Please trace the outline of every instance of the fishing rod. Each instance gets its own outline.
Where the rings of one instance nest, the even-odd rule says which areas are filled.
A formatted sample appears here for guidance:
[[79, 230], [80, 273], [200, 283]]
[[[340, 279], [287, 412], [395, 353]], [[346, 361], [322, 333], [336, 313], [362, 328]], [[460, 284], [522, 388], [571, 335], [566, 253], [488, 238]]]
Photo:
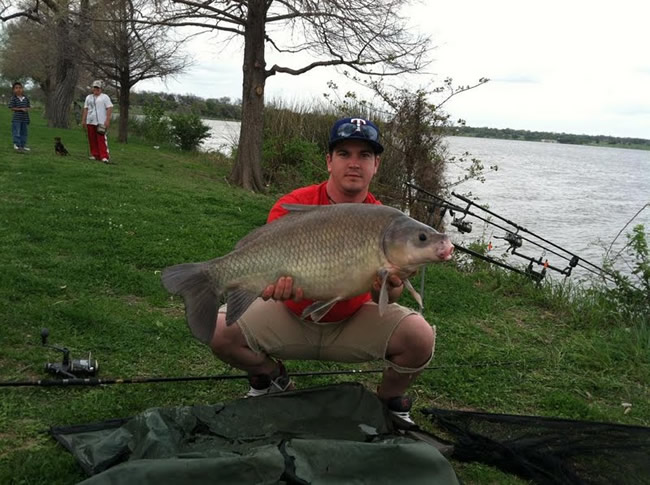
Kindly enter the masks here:
[[[415, 199], [427, 203], [432, 203], [444, 210], [449, 210], [453, 218], [451, 225], [455, 227], [462, 233], [471, 233], [471, 222], [464, 220], [467, 215], [474, 217], [484, 222], [492, 225], [506, 232], [505, 237], [499, 238], [507, 241], [510, 246], [509, 250], [512, 254], [529, 261], [528, 273], [533, 274], [532, 267], [533, 263], [544, 267], [542, 272], [537, 274], [545, 273], [547, 269], [551, 269], [565, 276], [569, 276], [576, 265], [592, 273], [614, 282], [614, 280], [604, 277], [602, 273], [612, 275], [603, 269], [585, 260], [585, 262], [599, 269], [601, 273], [580, 264], [581, 258], [567, 250], [531, 232], [519, 225], [484, 208], [470, 200], [457, 194], [453, 194], [469, 204], [464, 208], [456, 205], [414, 184], [407, 182], [406, 185], [436, 200], [435, 201], [419, 198]], [[543, 261], [541, 257], [536, 259], [515, 250], [522, 245], [522, 241], [528, 242], [550, 253], [569, 261], [568, 267], [561, 269], [551, 265], [547, 261]], [[469, 210], [473, 205], [506, 222], [516, 228], [515, 232]], [[559, 253], [517, 233], [521, 230], [571, 255], [570, 257]], [[461, 218], [456, 217], [452, 210], [464, 214]]]
[[[473, 205], [493, 216], [498, 218], [511, 225], [519, 231], [523, 231], [552, 246], [572, 256], [572, 258], [576, 258], [587, 264], [588, 264], [602, 272], [609, 273], [602, 268], [591, 262], [581, 258], [572, 252], [555, 244], [525, 228], [497, 214], [467, 198], [452, 191], [452, 195], [469, 204], [468, 207]], [[565, 256], [566, 260], [570, 258]]]
[[530, 277], [537, 282], [539, 282], [544, 278], [546, 269], [545, 267], [540, 273], [533, 270], [531, 265], [524, 271], [502, 262], [496, 259], [481, 254], [458, 244], [454, 244], [455, 249], [495, 265], [522, 275]]
[[[63, 387], [80, 386], [85, 387], [124, 384], [144, 384], [180, 382], [215, 381], [238, 380], [248, 379], [248, 374], [219, 374], [207, 376], [152, 377], [112, 378], [98, 378], [94, 377], [84, 378], [39, 379], [20, 381], [0, 381], [0, 387]], [[505, 367], [542, 361], [542, 358], [513, 361], [500, 361], [434, 366], [425, 367], [422, 371], [428, 371], [468, 367], [472, 368], [489, 367]], [[287, 373], [291, 377], [313, 377], [339, 375], [349, 375], [382, 373], [385, 369], [360, 369], [317, 371], [308, 371]]]
[[[569, 258], [545, 247], [541, 244], [512, 232], [508, 229], [464, 208], [449, 203], [441, 199], [445, 202], [434, 202], [435, 206], [449, 211], [453, 218], [451, 225], [457, 228], [460, 233], [469, 233], [473, 230], [471, 221], [465, 221], [465, 217], [469, 215], [485, 222], [505, 231], [506, 235], [503, 237], [493, 236], [498, 239], [504, 239], [509, 243], [510, 247], [507, 251], [511, 251], [511, 253], [529, 261], [531, 269], [526, 272], [532, 274], [532, 263], [539, 265], [544, 266], [543, 274], [547, 268], [554, 270], [566, 276], [570, 275], [573, 268], [578, 264], [579, 258]], [[563, 269], [555, 267], [546, 262], [542, 261], [542, 257], [536, 259], [516, 251], [516, 247], [521, 247], [522, 241], [526, 241], [542, 249], [569, 261], [569, 265]], [[431, 204], [431, 200], [425, 199], [417, 196], [415, 200]], [[484, 260], [497, 264], [497, 259], [483, 257]], [[459, 218], [455, 216], [454, 211], [462, 212], [463, 216]], [[514, 271], [513, 267], [501, 264], [498, 265]], [[588, 271], [598, 275], [593, 269], [584, 267]], [[471, 252], [473, 256], [479, 257], [479, 253]], [[428, 195], [432, 195], [422, 189]]]
[[[406, 184], [441, 202], [436, 205], [444, 209], [461, 212], [464, 216], [459, 219], [455, 217], [451, 224], [459, 229], [460, 232], [465, 233], [471, 232], [471, 222], [462, 220], [469, 215], [505, 231], [507, 235], [504, 239], [510, 242], [507, 234], [513, 234], [509, 229], [475, 213], [469, 211], [469, 207], [473, 204], [480, 208], [482, 207], [472, 203], [465, 208], [453, 204], [440, 197], [410, 183]], [[528, 242], [559, 257], [569, 260], [567, 256], [557, 253], [536, 242], [522, 236], [516, 235], [519, 239]], [[501, 219], [516, 227], [516, 224], [510, 222], [506, 219], [499, 217]], [[417, 199], [424, 202], [432, 202], [422, 198]]]
[[[451, 225], [455, 227], [462, 233], [470, 233], [472, 229], [472, 222], [464, 220], [467, 214], [494, 226], [506, 232], [506, 236], [498, 239], [504, 239], [509, 243], [510, 247], [507, 251], [529, 261], [529, 265], [524, 273], [493, 258], [490, 258], [473, 251], [465, 250], [468, 254], [513, 271], [528, 275], [539, 281], [544, 277], [547, 269], [551, 269], [556, 271], [565, 276], [569, 276], [578, 262], [578, 258], [571, 258], [569, 264], [566, 268], [562, 269], [552, 266], [546, 261], [542, 261], [542, 257], [536, 259], [516, 251], [516, 247], [521, 247], [524, 240], [542, 249], [558, 256], [564, 259], [570, 260], [565, 256], [547, 248], [536, 242], [512, 232], [507, 228], [493, 222], [488, 219], [469, 211], [468, 207], [464, 208], [458, 206], [450, 203], [440, 197], [433, 194], [412, 184], [407, 184], [440, 201], [433, 204], [443, 209], [443, 215], [445, 210], [449, 210], [453, 218]], [[543, 270], [539, 273], [532, 269], [532, 263], [543, 266]], [[417, 197], [416, 200], [428, 203], [433, 201]], [[464, 215], [460, 218], [456, 217], [453, 211], [458, 211]], [[590, 268], [584, 268], [594, 274], [598, 274]]]

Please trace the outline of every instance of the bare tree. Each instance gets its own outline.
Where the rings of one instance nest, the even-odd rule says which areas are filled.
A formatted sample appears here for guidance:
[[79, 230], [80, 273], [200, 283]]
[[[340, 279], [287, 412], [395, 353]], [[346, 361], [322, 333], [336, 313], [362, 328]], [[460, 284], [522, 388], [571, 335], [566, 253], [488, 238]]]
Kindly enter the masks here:
[[[403, 210], [407, 210], [412, 217], [430, 224], [431, 211], [439, 206], [431, 206], [428, 198], [421, 199], [422, 194], [407, 184], [415, 184], [431, 194], [442, 196], [455, 184], [471, 179], [484, 180], [484, 167], [479, 159], [474, 158], [467, 160], [468, 153], [458, 159], [449, 155], [445, 138], [454, 132], [455, 123], [451, 119], [451, 115], [444, 110], [445, 103], [455, 96], [489, 82], [487, 78], [482, 78], [472, 85], [454, 86], [452, 78], [446, 78], [441, 86], [411, 90], [403, 88], [385, 87], [380, 81], [371, 84], [378, 98], [389, 108], [385, 115], [386, 123], [383, 130], [383, 138], [387, 153], [376, 178], [377, 186], [375, 192], [393, 201], [399, 201]], [[463, 175], [456, 181], [445, 180], [446, 166], [450, 164], [460, 165], [463, 169]], [[440, 99], [439, 103], [430, 102], [432, 98]], [[488, 170], [496, 170], [496, 166], [490, 166]], [[463, 119], [456, 122], [464, 126]]]
[[87, 20], [90, 9], [90, 0], [25, 0], [21, 2], [17, 2], [10, 0], [0, 0], [0, 19], [4, 22], [25, 19], [32, 21], [45, 27], [49, 39], [48, 48], [52, 49], [51, 70], [48, 77], [48, 88], [44, 91], [46, 95], [46, 107], [45, 114], [50, 126], [68, 128], [70, 108], [81, 71], [79, 46], [85, 41], [89, 25]]
[[[242, 119], [237, 158], [230, 177], [234, 183], [251, 190], [262, 191], [264, 187], [261, 170], [264, 94], [266, 79], [278, 73], [299, 75], [321, 66], [344, 66], [363, 74], [394, 75], [421, 70], [429, 44], [429, 38], [411, 34], [399, 12], [408, 0], [161, 0], [157, 0], [159, 15], [150, 22], [163, 22], [169, 25], [208, 28], [233, 36], [241, 36], [244, 42], [243, 64]], [[298, 66], [266, 65], [266, 45], [281, 54], [308, 54], [313, 61]], [[305, 56], [292, 56], [297, 59]]]
[[118, 93], [118, 101], [120, 109], [118, 141], [127, 143], [131, 89], [141, 80], [169, 76], [183, 71], [188, 65], [187, 57], [180, 53], [182, 41], [170, 39], [168, 26], [139, 23], [141, 12], [151, 3], [147, 0], [106, 0], [94, 14], [93, 25], [88, 46], [84, 51], [86, 61], [90, 70], [107, 80], [115, 87]]
[[0, 72], [5, 78], [13, 80], [21, 80], [30, 79], [40, 87], [47, 99], [51, 91], [52, 80], [51, 75], [53, 68], [53, 51], [48, 40], [49, 34], [45, 26], [31, 21], [22, 17], [7, 25], [4, 30], [0, 47]]

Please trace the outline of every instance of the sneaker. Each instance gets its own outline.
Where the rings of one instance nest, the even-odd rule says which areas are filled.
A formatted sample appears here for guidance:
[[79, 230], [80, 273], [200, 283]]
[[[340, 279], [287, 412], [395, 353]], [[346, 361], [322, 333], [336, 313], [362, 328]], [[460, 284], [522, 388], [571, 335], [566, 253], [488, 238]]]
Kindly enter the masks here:
[[13, 146], [14, 150], [20, 150], [20, 146], [19, 148], [15, 143]]
[[102, 158], [101, 161], [102, 162], [106, 164], [110, 163], [108, 162], [110, 161], [106, 158]]
[[410, 411], [412, 407], [412, 399], [406, 396], [397, 396], [385, 401], [391, 417], [398, 427], [412, 427], [417, 425], [412, 419], [410, 415]]
[[23, 147], [23, 150], [25, 151], [29, 151], [32, 150], [28, 147]]
[[250, 388], [244, 397], [256, 397], [268, 394], [283, 392], [295, 389], [294, 385], [281, 361], [278, 361], [277, 377], [273, 378], [268, 374], [261, 374], [249, 376], [249, 380]]
[[96, 158], [92, 156], [89, 156], [88, 159], [94, 161], [96, 160]]

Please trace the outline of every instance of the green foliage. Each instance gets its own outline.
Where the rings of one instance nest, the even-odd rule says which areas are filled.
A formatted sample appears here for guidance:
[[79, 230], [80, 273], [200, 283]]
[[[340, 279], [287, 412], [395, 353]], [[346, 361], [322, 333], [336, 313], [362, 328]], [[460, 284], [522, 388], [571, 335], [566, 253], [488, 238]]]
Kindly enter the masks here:
[[151, 102], [143, 107], [144, 120], [140, 122], [133, 119], [129, 120], [131, 131], [147, 140], [155, 143], [162, 144], [168, 140], [171, 135], [169, 121], [165, 114], [164, 103], [159, 99], [153, 99]]
[[650, 325], [650, 257], [644, 225], [640, 224], [634, 227], [631, 234], [626, 235], [628, 241], [624, 249], [618, 254], [633, 262], [630, 275], [621, 272], [614, 267], [615, 260], [606, 261], [605, 266], [615, 281], [616, 286], [608, 289], [607, 294], [617, 306], [617, 312], [638, 317], [645, 320], [646, 324]]
[[262, 167], [268, 184], [273, 186], [273, 192], [286, 192], [301, 186], [309, 185], [318, 182], [323, 176], [322, 167], [325, 163], [325, 157], [316, 144], [300, 138], [293, 138], [286, 140], [275, 137], [265, 137], [263, 148], [263, 156]]
[[329, 130], [337, 115], [313, 106], [308, 109], [302, 106], [285, 107], [281, 102], [272, 102], [265, 109], [262, 168], [265, 181], [273, 193], [284, 193], [301, 186], [321, 182], [328, 177], [325, 159], [327, 149]]
[[169, 93], [144, 91], [131, 92], [131, 105], [134, 107], [144, 107], [154, 102], [161, 102], [166, 112], [178, 112], [182, 110], [186, 110], [197, 113], [204, 118], [208, 118], [226, 120], [241, 120], [241, 102], [238, 100], [232, 100], [228, 97], [212, 98], [205, 99], [195, 95], [187, 94], [182, 95]]
[[196, 150], [205, 138], [209, 137], [210, 128], [202, 122], [198, 114], [185, 112], [173, 113], [168, 116], [165, 109], [169, 102], [159, 97], [154, 97], [143, 107], [144, 121], [134, 118], [130, 120], [132, 132], [148, 141], [161, 145], [166, 144], [172, 144], [186, 151]]
[[197, 149], [204, 139], [209, 137], [210, 128], [202, 122], [199, 116], [193, 113], [188, 113], [184, 114], [170, 114], [171, 124], [171, 135], [175, 144], [183, 150], [189, 151]]

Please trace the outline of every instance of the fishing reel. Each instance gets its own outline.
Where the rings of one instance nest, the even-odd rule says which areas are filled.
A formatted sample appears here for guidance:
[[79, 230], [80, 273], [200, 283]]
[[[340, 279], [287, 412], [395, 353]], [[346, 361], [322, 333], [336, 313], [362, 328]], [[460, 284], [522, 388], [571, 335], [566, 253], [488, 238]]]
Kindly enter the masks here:
[[516, 234], [509, 231], [506, 231], [506, 235], [502, 238], [509, 244], [511, 248], [515, 249], [521, 247], [523, 243], [523, 241], [522, 237]]
[[465, 221], [464, 216], [461, 218], [454, 217], [451, 223], [451, 225], [457, 228], [459, 232], [464, 233], [470, 233], [472, 230], [472, 222], [470, 221]]
[[99, 367], [98, 361], [92, 358], [92, 353], [89, 351], [87, 359], [71, 359], [69, 349], [53, 345], [49, 345], [47, 341], [50, 331], [46, 328], [42, 328], [41, 335], [42, 346], [55, 350], [59, 352], [63, 353], [62, 362], [58, 363], [45, 363], [45, 371], [51, 374], [68, 378], [91, 377], [97, 374]]
[[571, 275], [573, 268], [575, 268], [581, 259], [577, 258], [579, 257], [574, 255], [571, 259], [568, 265], [565, 269], [561, 271], [561, 273], [568, 277], [569, 276]]

